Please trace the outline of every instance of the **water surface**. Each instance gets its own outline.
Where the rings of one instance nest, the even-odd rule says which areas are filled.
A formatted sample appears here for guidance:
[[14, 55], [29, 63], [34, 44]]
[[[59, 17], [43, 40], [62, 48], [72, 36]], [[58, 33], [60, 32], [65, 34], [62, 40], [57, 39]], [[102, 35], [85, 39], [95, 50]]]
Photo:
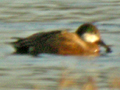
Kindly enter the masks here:
[[[115, 89], [119, 90], [120, 88], [120, 47], [119, 49], [120, 43], [119, 35], [120, 33], [120, 14], [119, 10], [120, 8], [120, 4], [119, 0], [90, 0], [71, 0], [73, 1], [65, 0], [25, 0], [18, 1], [14, 0], [1, 0], [0, 5], [0, 90], [96, 90], [115, 90]], [[13, 47], [4, 43], [15, 41], [10, 37], [25, 37], [37, 32], [49, 31], [54, 30], [62, 30], [67, 29], [73, 31], [77, 29], [79, 25], [80, 25], [86, 22], [91, 22], [98, 27], [99, 31], [100, 29], [102, 39], [109, 45], [111, 46], [113, 52], [109, 54], [105, 54], [104, 56], [92, 57], [67, 56], [44, 54], [39, 55], [39, 57], [33, 57], [29, 55], [14, 55], [10, 54], [14, 51]]]

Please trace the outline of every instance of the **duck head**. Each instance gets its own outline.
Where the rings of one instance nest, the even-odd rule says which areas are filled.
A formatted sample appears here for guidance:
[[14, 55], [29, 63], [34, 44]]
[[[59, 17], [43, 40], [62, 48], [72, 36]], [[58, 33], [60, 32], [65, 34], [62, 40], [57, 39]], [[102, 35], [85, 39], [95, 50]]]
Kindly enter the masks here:
[[104, 47], [105, 49], [106, 47], [106, 51], [107, 53], [111, 52], [111, 49], [106, 45], [102, 39], [101, 40], [99, 29], [98, 31], [97, 27], [92, 24], [88, 23], [86, 23], [82, 25], [78, 28], [76, 32], [85, 42], [94, 43], [95, 43]]

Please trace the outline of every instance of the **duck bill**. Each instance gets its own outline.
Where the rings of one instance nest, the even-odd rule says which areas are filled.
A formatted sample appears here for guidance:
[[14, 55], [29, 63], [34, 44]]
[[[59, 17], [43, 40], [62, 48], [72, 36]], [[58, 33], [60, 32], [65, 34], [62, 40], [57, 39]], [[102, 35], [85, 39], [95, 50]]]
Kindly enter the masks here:
[[108, 53], [112, 52], [111, 48], [107, 45], [101, 40], [97, 43], [100, 45], [104, 47], [105, 49], [106, 47], [106, 52]]

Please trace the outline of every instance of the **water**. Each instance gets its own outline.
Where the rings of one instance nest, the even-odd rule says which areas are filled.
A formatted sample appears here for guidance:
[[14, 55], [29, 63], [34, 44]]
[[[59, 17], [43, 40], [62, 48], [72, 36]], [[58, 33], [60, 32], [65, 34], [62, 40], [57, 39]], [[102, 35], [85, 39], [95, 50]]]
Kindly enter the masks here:
[[[120, 10], [120, 4], [119, 0], [90, 0], [71, 0], [73, 1], [67, 0], [29, 0], [1, 0], [0, 5], [0, 90], [58, 90], [114, 90], [120, 90], [120, 50], [119, 46], [120, 46], [119, 38], [120, 30], [119, 31], [120, 25], [120, 13], [119, 8]], [[10, 37], [25, 37], [37, 32], [49, 31], [54, 30], [62, 30], [67, 29], [73, 31], [77, 29], [79, 25], [80, 25], [86, 22], [91, 22], [95, 24], [101, 32], [101, 36], [107, 44], [111, 46], [113, 52], [104, 56], [94, 57], [65, 56], [48, 54], [42, 54], [37, 57], [33, 57], [29, 55], [14, 55], [10, 54], [15, 51], [12, 46], [5, 44], [7, 42], [15, 41]]]

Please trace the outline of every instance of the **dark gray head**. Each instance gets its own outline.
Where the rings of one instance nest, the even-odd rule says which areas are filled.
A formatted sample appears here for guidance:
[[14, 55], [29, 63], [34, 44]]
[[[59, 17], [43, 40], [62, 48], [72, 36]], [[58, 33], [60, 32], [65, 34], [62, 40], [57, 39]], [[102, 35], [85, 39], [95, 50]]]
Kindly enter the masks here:
[[106, 48], [106, 52], [111, 52], [111, 50], [103, 41], [103, 39], [102, 41], [100, 35], [99, 31], [96, 26], [90, 23], [86, 23], [82, 25], [77, 29], [76, 33], [86, 42], [93, 43], [95, 43], [102, 46]]
[[100, 39], [100, 35], [99, 31], [94, 25], [87, 23], [85, 24], [84, 24], [78, 28], [76, 32], [84, 41], [94, 43], [99, 41]]

